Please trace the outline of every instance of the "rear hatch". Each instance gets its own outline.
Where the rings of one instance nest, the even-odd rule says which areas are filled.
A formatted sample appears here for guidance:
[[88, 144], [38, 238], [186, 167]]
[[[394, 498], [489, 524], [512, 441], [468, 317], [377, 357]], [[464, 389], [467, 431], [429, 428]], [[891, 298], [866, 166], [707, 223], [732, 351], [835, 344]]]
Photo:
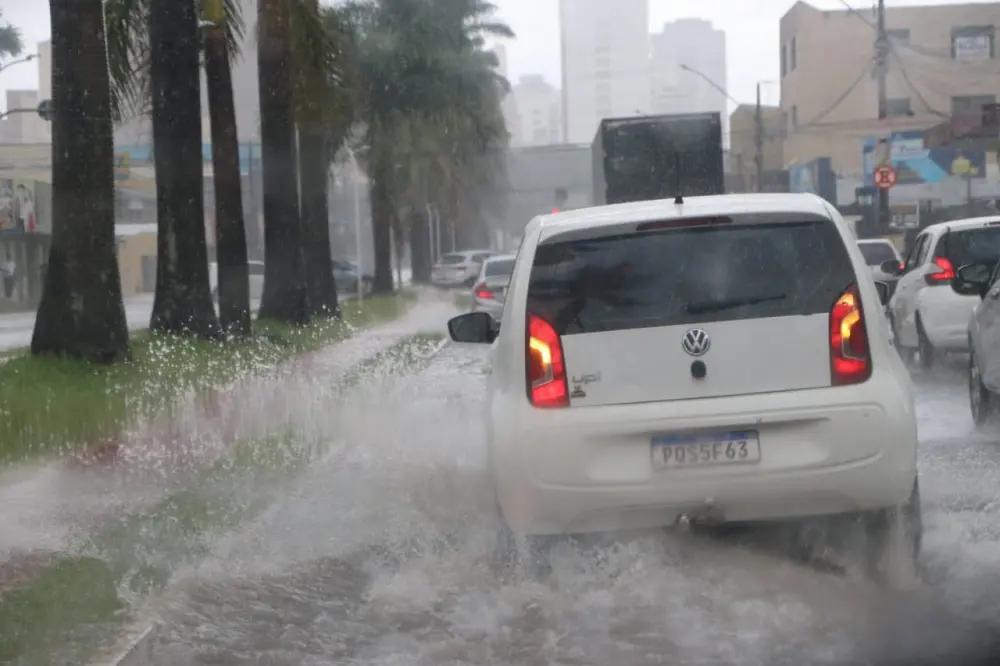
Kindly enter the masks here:
[[950, 230], [944, 234], [935, 249], [935, 259], [945, 259], [954, 270], [973, 263], [988, 263], [995, 264], [1000, 258], [1000, 222], [988, 222], [977, 228], [954, 230]]
[[[857, 279], [842, 239], [832, 221], [782, 215], [718, 218], [708, 221], [686, 220], [654, 225], [618, 225], [581, 236], [577, 231], [555, 236], [538, 246], [529, 284], [528, 311], [549, 321], [560, 335], [573, 406], [592, 406], [750, 394], [831, 386], [830, 311], [839, 297]], [[705, 363], [706, 375], [696, 380], [691, 367], [696, 360]]]
[[468, 269], [467, 266], [468, 256], [461, 254], [445, 254], [432, 269], [432, 277], [438, 279], [456, 279], [462, 277]]
[[484, 271], [484, 282], [488, 291], [493, 295], [493, 299], [499, 302], [504, 302], [507, 290], [513, 270], [514, 260], [503, 259], [501, 260], [492, 260], [486, 263]]

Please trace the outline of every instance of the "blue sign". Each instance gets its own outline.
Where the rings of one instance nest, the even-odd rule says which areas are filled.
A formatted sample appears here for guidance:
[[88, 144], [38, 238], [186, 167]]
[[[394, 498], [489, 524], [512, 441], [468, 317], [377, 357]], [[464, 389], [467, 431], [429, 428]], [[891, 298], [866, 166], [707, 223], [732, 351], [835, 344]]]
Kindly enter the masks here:
[[[923, 132], [919, 131], [893, 133], [888, 140], [888, 162], [895, 168], [897, 175], [896, 185], [937, 183], [954, 176], [974, 178], [986, 178], [986, 155], [984, 151], [947, 149], [928, 149], [924, 147]], [[868, 137], [863, 144], [863, 164], [865, 184], [873, 184], [873, 173], [875, 168], [885, 154], [885, 146], [879, 147], [877, 137]]]

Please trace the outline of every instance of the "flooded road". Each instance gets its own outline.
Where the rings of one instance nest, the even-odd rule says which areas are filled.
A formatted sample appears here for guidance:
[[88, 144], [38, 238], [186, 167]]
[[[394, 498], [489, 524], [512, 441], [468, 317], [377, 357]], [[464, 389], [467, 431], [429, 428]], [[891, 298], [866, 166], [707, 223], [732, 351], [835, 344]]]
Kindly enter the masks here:
[[1000, 433], [976, 434], [968, 414], [961, 359], [918, 379], [922, 443], [921, 466], [925, 522], [925, 581], [891, 590], [874, 586], [859, 573], [834, 574], [794, 562], [773, 547], [740, 545], [711, 538], [654, 531], [594, 540], [582, 546], [559, 545], [553, 553], [550, 578], [501, 583], [490, 569], [490, 557], [497, 525], [486, 465], [481, 417], [486, 350], [449, 345], [420, 375], [369, 380], [351, 399], [328, 410], [336, 441], [325, 461], [312, 467], [282, 498], [248, 528], [220, 543], [213, 558], [181, 576], [165, 604], [166, 633], [156, 659], [159, 665], [258, 664], [475, 665], [594, 664], [845, 664], [871, 658], [876, 663], [944, 663], [983, 656], [992, 640], [1000, 591]]

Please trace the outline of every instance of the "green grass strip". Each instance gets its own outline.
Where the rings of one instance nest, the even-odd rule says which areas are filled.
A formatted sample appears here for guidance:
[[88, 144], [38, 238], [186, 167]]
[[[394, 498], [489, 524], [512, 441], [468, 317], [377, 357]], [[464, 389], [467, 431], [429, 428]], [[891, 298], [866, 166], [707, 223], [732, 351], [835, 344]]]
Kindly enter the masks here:
[[358, 330], [402, 315], [416, 297], [411, 291], [395, 295], [371, 298], [359, 303], [352, 301], [342, 305], [342, 320], [320, 320], [306, 327], [294, 327], [267, 321], [256, 322], [254, 337], [248, 340], [217, 343], [172, 336], [153, 336], [143, 332], [133, 338], [133, 361], [113, 366], [97, 366], [70, 360], [16, 355], [0, 363], [0, 465], [37, 457], [61, 454], [83, 445], [99, 443], [115, 436], [130, 420], [162, 410], [188, 392], [225, 385], [307, 351], [350, 337]]

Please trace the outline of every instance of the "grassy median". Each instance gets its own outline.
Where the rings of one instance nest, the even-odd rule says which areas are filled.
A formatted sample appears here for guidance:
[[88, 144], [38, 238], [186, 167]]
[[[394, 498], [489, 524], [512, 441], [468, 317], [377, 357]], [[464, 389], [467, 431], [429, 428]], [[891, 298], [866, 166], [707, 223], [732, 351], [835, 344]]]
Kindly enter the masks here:
[[[113, 521], [65, 556], [53, 557], [25, 583], [0, 591], [0, 663], [32, 664], [87, 663], [100, 643], [107, 641], [128, 617], [129, 611], [168, 584], [173, 572], [185, 564], [193, 564], [208, 555], [219, 536], [239, 528], [284, 494], [290, 482], [312, 462], [329, 454], [331, 441], [306, 435], [303, 429], [290, 422], [284, 430], [271, 436], [241, 441], [224, 457], [155, 504]], [[419, 371], [439, 348], [442, 336], [419, 334], [410, 337], [370, 357], [337, 382], [338, 391], [351, 391], [363, 377], [405, 376]]]
[[255, 335], [251, 340], [217, 343], [166, 336], [156, 337], [141, 332], [134, 337], [132, 362], [108, 367], [62, 359], [38, 358], [17, 353], [0, 363], [0, 465], [42, 456], [57, 455], [110, 440], [133, 418], [156, 412], [190, 391], [227, 385], [236, 379], [267, 369], [295, 355], [347, 338], [359, 329], [401, 316], [416, 297], [411, 291], [393, 295], [343, 303], [341, 320], [324, 320], [299, 328], [266, 321], [255, 322]]

